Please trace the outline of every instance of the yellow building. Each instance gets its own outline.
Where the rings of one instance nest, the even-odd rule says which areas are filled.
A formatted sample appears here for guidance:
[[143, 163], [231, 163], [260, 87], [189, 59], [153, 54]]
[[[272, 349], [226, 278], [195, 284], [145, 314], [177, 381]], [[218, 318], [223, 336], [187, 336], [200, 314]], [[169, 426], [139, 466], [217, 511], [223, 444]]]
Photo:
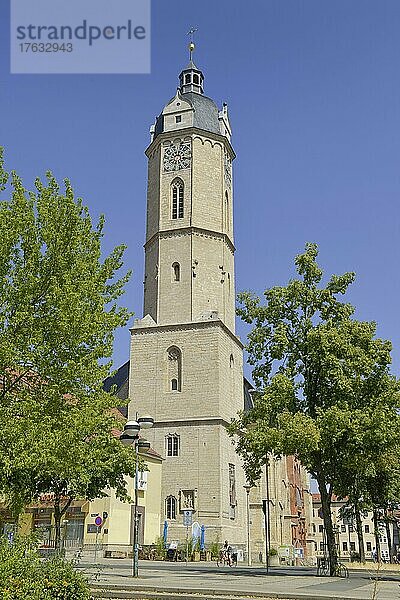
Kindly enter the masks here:
[[[101, 498], [89, 503], [88, 511], [85, 522], [84, 545], [90, 547], [96, 543], [96, 530], [95, 519], [97, 515], [101, 517], [107, 513], [107, 517], [104, 521], [101, 533], [101, 541], [104, 553], [109, 556], [114, 552], [129, 553], [133, 543], [134, 505], [118, 500], [112, 489], [107, 498]], [[161, 476], [162, 460], [160, 456], [152, 450], [142, 455], [150, 471], [139, 473], [138, 490], [138, 545], [149, 545], [154, 543], [160, 532], [160, 522], [159, 505], [161, 497]], [[128, 478], [128, 493], [133, 499], [134, 495], [134, 482], [132, 478]]]
[[[116, 498], [114, 490], [105, 490], [106, 496], [93, 501], [77, 500], [73, 502], [64, 516], [62, 526], [62, 539], [65, 550], [73, 552], [79, 548], [94, 550], [97, 542], [98, 549], [108, 556], [130, 553], [133, 543], [134, 504], [127, 502], [123, 502]], [[149, 470], [139, 474], [138, 489], [139, 545], [151, 545], [159, 535], [161, 525], [159, 510], [161, 499], [161, 481], [162, 459], [153, 449], [140, 453]], [[52, 548], [54, 544], [54, 508], [51, 494], [43, 494], [38, 502], [27, 507], [18, 524], [20, 533], [27, 534], [32, 531], [40, 531], [44, 547]], [[0, 533], [12, 536], [16, 529], [15, 521], [5, 507], [0, 505]], [[127, 490], [130, 497], [134, 498], [134, 485], [132, 477], [127, 477]], [[95, 521], [98, 516], [103, 520], [101, 526], [97, 527]]]

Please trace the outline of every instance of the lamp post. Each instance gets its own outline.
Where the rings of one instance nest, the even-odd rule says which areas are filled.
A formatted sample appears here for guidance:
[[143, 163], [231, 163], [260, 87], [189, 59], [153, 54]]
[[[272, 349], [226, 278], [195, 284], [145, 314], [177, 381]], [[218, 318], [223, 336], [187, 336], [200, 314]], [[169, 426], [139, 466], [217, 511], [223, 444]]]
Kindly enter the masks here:
[[247, 525], [247, 565], [251, 567], [251, 556], [250, 535], [250, 505], [249, 498], [250, 490], [252, 486], [250, 485], [244, 485], [243, 487], [245, 488], [246, 492], [246, 503]]
[[265, 528], [265, 542], [266, 568], [267, 576], [269, 573], [269, 553], [271, 545], [270, 542], [270, 509], [269, 486], [269, 457], [266, 453], [265, 473], [266, 485], [266, 497], [263, 501], [264, 524]]
[[150, 429], [154, 424], [154, 418], [147, 416], [139, 417], [137, 412], [136, 415], [136, 420], [127, 422], [119, 439], [124, 446], [134, 445], [135, 457], [134, 495], [134, 518], [133, 541], [133, 577], [138, 577], [138, 494], [138, 459], [139, 449], [146, 449], [150, 448], [150, 442], [142, 438], [140, 438], [139, 433], [141, 429]]

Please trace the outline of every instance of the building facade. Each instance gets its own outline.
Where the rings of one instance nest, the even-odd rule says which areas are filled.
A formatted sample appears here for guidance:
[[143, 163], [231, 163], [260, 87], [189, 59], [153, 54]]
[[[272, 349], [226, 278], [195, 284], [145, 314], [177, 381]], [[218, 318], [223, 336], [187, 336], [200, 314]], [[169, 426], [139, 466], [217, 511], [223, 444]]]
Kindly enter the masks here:
[[[280, 563], [294, 564], [297, 559], [314, 556], [314, 547], [313, 538], [310, 534], [312, 514], [312, 498], [309, 475], [297, 460], [292, 456], [287, 456], [276, 457], [270, 456], [268, 466], [264, 467], [262, 477], [251, 491], [250, 498], [251, 524], [252, 556], [253, 560], [265, 562], [266, 546], [276, 552]], [[265, 514], [267, 503], [269, 508], [267, 518]]]
[[[67, 552], [75, 553], [79, 548], [95, 551], [95, 545], [106, 556], [125, 556], [131, 553], [133, 546], [134, 506], [129, 502], [123, 502], [117, 498], [113, 489], [105, 489], [103, 497], [91, 500], [74, 500], [62, 519], [61, 536], [62, 545]], [[140, 545], [151, 545], [160, 533], [160, 507], [162, 459], [157, 453], [151, 449], [141, 454], [148, 470], [138, 475], [138, 532]], [[26, 534], [34, 532], [40, 534], [42, 551], [54, 548], [55, 532], [54, 509], [54, 498], [52, 493], [40, 495], [37, 501], [26, 507], [18, 522], [19, 533]], [[17, 529], [17, 523], [6, 507], [0, 501], [0, 533], [13, 537]], [[134, 498], [134, 479], [126, 476], [128, 496]], [[96, 517], [102, 517], [101, 527], [96, 526]]]
[[[346, 500], [340, 500], [334, 495], [332, 500], [331, 509], [332, 518], [336, 539], [336, 544], [338, 549], [338, 553], [341, 559], [348, 560], [355, 558], [359, 555], [359, 543], [355, 524], [351, 518], [344, 518], [341, 510], [346, 504]], [[320, 494], [313, 494], [313, 513], [311, 534], [314, 540], [315, 554], [322, 557], [327, 552], [324, 526], [322, 516]], [[372, 560], [373, 553], [376, 549], [373, 518], [372, 510], [362, 514], [362, 526], [364, 542], [365, 559]], [[383, 521], [379, 526], [379, 538], [381, 549], [381, 557], [383, 561], [389, 562], [389, 546], [386, 527]], [[394, 519], [389, 525], [392, 557], [396, 555], [399, 548], [398, 535], [398, 529]]]
[[145, 250], [144, 318], [136, 321], [131, 331], [129, 394], [131, 399], [128, 416], [133, 419], [136, 414], [150, 414], [155, 420], [155, 426], [146, 433], [154, 449], [164, 457], [160, 507], [161, 521], [167, 520], [169, 539], [183, 540], [187, 532], [182, 519], [184, 510], [193, 511], [193, 520], [206, 528], [206, 542], [229, 540], [233, 544], [244, 547], [246, 538], [246, 498], [244, 472], [225, 427], [244, 406], [242, 345], [235, 333], [235, 304], [232, 163], [235, 156], [231, 143], [231, 130], [226, 104], [220, 110], [203, 92], [204, 75], [191, 61], [180, 75], [180, 84], [176, 94], [167, 104], [151, 129], [151, 142], [146, 151], [148, 163], [147, 218]]

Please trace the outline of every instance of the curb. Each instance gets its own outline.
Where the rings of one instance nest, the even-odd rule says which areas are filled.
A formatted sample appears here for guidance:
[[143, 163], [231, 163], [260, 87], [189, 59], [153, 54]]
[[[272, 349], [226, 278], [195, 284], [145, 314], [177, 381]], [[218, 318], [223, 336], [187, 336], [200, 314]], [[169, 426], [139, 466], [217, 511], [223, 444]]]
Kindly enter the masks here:
[[98, 599], [122, 599], [137, 598], [163, 600], [207, 600], [210, 598], [221, 600], [228, 600], [233, 597], [236, 600], [247, 600], [250, 598], [258, 598], [266, 600], [272, 600], [276, 599], [287, 600], [356, 600], [352, 597], [326, 595], [322, 596], [313, 594], [301, 593], [278, 593], [265, 591], [265, 593], [252, 591], [222, 590], [198, 588], [193, 588], [190, 590], [179, 588], [167, 588], [161, 589], [156, 587], [146, 586], [140, 586], [136, 587], [128, 585], [123, 587], [117, 584], [91, 584], [91, 591], [94, 597]]

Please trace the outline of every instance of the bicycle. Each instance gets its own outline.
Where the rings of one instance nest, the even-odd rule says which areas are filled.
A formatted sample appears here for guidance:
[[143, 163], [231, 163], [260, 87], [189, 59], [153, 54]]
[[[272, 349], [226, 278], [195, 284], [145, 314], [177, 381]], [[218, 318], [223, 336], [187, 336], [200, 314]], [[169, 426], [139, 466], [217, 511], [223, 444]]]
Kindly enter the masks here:
[[349, 571], [348, 569], [344, 564], [339, 562], [335, 568], [333, 576], [344, 578], [349, 578]]
[[231, 566], [229, 567], [237, 566], [237, 553], [232, 553], [232, 554], [223, 550], [220, 550], [219, 555], [216, 562], [217, 566], [217, 567], [224, 566]]
[[[317, 576], [331, 576], [330, 569], [330, 560], [324, 557], [319, 557], [317, 560]], [[345, 578], [349, 578], [349, 571], [347, 567], [342, 563], [338, 562], [333, 572], [332, 576], [335, 577]]]

